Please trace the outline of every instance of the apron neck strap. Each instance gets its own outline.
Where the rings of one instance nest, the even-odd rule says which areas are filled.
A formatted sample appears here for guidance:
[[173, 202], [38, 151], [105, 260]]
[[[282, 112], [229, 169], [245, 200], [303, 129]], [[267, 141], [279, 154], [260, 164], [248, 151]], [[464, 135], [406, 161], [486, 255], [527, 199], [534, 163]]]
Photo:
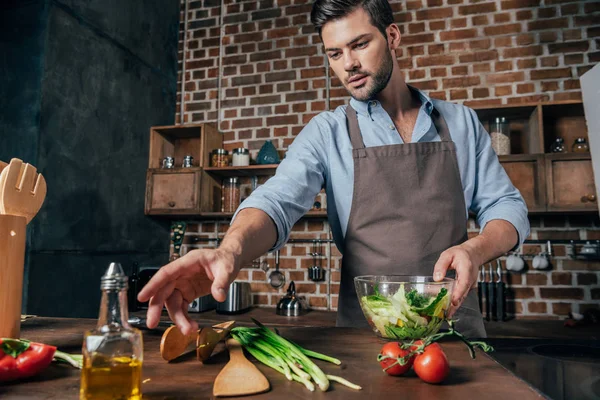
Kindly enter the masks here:
[[450, 135], [448, 127], [444, 118], [434, 106], [431, 115], [432, 121], [436, 128], [442, 142], [452, 142]]
[[[359, 126], [356, 112], [349, 103], [346, 109], [346, 115], [351, 142], [353, 149], [364, 149], [365, 147]], [[432, 121], [434, 124], [442, 142], [452, 142], [447, 124], [444, 118], [434, 106], [431, 115]]]
[[351, 142], [353, 149], [364, 149], [365, 147], [362, 136], [359, 126], [356, 112], [349, 103], [346, 109], [346, 115]]

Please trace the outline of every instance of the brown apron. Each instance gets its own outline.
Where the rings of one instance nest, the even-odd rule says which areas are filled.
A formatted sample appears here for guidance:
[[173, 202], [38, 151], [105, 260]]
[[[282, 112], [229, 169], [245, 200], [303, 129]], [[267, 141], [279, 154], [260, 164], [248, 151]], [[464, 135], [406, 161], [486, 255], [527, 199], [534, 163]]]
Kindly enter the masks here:
[[[455, 144], [451, 139], [447, 125], [443, 117], [435, 108], [432, 112], [432, 119], [440, 137], [441, 142], [422, 142], [379, 146], [365, 148], [358, 122], [356, 111], [348, 104], [347, 118], [354, 160], [354, 186], [351, 210], [345, 237], [337, 322], [337, 326], [368, 327], [367, 322], [360, 308], [353, 281], [358, 275], [423, 275], [432, 276], [434, 265], [443, 251], [467, 240], [464, 195], [457, 162]], [[455, 327], [467, 337], [486, 337], [482, 316], [479, 310], [476, 291], [471, 290], [453, 319], [459, 319]], [[453, 270], [446, 276], [455, 276]]]

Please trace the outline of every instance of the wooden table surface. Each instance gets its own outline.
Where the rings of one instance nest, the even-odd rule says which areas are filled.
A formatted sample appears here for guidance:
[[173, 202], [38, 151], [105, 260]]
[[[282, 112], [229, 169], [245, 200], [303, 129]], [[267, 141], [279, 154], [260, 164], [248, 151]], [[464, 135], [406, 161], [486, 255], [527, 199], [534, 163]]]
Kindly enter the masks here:
[[[462, 400], [475, 398], [496, 399], [513, 398], [523, 400], [544, 398], [537, 391], [509, 372], [485, 354], [478, 352], [476, 360], [472, 360], [463, 344], [453, 341], [441, 342], [443, 347], [451, 362], [451, 373], [446, 382], [440, 385], [433, 385], [422, 382], [414, 373], [404, 377], [390, 377], [382, 372], [375, 358], [385, 341], [378, 338], [370, 331], [345, 328], [286, 327], [279, 330], [281, 334], [307, 348], [339, 358], [342, 362], [341, 366], [316, 361], [326, 373], [338, 375], [362, 386], [364, 390], [356, 391], [333, 382], [329, 391], [311, 393], [301, 384], [287, 381], [284, 376], [259, 363], [255, 363], [271, 383], [271, 392], [244, 398], [257, 399], [383, 399], [394, 398]], [[177, 362], [167, 363], [159, 357], [159, 344], [164, 328], [144, 331], [143, 399], [212, 399], [212, 383], [229, 358], [223, 345], [219, 345], [210, 361], [202, 365], [192, 356], [185, 356]], [[80, 381], [80, 371], [67, 366], [53, 364], [40, 375], [25, 381], [0, 385], [0, 398], [5, 399], [77, 399]], [[37, 317], [22, 323], [22, 337], [58, 346], [60, 350], [73, 353], [80, 352], [83, 332], [95, 326], [96, 320], [79, 319], [41, 318]]]

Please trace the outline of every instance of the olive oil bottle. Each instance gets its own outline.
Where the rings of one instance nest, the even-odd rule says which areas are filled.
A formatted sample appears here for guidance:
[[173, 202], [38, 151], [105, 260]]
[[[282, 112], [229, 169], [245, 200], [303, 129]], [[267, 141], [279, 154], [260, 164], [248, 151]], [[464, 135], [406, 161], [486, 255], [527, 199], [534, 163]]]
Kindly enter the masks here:
[[85, 333], [82, 351], [83, 355], [83, 366], [81, 376], [80, 400], [138, 400], [142, 398], [141, 387], [141, 381], [143, 357], [143, 343], [141, 331], [131, 327], [128, 322], [127, 291], [128, 279], [119, 263], [111, 263], [101, 281], [102, 296], [97, 328]]

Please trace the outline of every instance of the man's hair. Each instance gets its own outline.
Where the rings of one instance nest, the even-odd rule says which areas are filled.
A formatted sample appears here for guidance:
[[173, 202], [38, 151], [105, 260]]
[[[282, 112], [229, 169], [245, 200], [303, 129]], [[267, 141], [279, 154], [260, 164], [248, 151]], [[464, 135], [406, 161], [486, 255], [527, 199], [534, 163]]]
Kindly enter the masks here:
[[311, 21], [320, 37], [322, 28], [327, 22], [343, 18], [360, 7], [364, 9], [370, 17], [371, 24], [378, 28], [385, 38], [387, 38], [386, 28], [394, 22], [392, 10], [387, 0], [316, 0], [313, 5], [311, 13]]

